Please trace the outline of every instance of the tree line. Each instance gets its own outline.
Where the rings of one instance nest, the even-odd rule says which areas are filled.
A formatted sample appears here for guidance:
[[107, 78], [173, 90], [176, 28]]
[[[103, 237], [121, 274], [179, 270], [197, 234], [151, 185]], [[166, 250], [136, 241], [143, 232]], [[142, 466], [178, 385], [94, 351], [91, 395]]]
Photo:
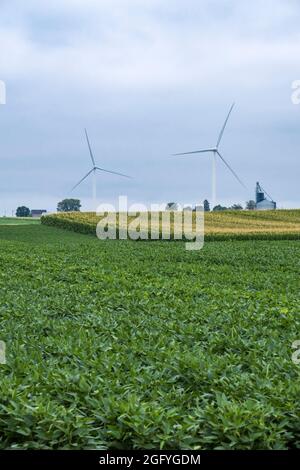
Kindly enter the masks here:
[[[207, 199], [203, 201], [203, 207], [205, 212], [215, 211], [236, 210], [255, 210], [256, 206], [255, 201], [251, 200], [247, 201], [244, 207], [238, 203], [228, 207], [220, 205], [217, 205], [211, 209], [209, 201]], [[61, 201], [57, 204], [57, 212], [76, 212], [80, 211], [81, 207], [81, 201], [78, 199], [69, 198], [71, 199], [65, 199]], [[31, 217], [31, 212], [29, 208], [25, 206], [19, 206], [16, 211], [16, 217]], [[169, 202], [166, 206], [166, 211], [176, 211], [179, 209], [179, 205], [175, 202]], [[189, 207], [184, 208], [184, 210], [196, 210], [197, 206], [193, 208]]]
[[[212, 211], [238, 210], [255, 210], [256, 206], [256, 205], [255, 201], [251, 200], [250, 200], [246, 202], [245, 207], [238, 203], [228, 207], [220, 205], [216, 205], [216, 206], [212, 208]], [[174, 211], [178, 210], [179, 206], [176, 202], [169, 202], [166, 206], [166, 210], [169, 210]], [[205, 212], [210, 212], [211, 210], [210, 204], [208, 200], [207, 199], [203, 201], [203, 207]], [[184, 210], [196, 210], [197, 206], [193, 208], [189, 206], [189, 207], [184, 208]]]

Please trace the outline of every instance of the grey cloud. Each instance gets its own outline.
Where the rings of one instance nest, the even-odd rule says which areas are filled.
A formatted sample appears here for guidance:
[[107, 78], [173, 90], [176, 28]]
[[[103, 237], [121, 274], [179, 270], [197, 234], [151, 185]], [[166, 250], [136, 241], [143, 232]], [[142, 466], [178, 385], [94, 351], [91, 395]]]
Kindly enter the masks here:
[[[108, 176], [99, 178], [99, 195], [108, 202], [122, 192], [139, 201], [166, 199], [194, 200], [210, 196], [210, 159], [171, 160], [169, 154], [175, 151], [188, 150], [214, 142], [230, 103], [236, 99], [237, 105], [224, 138], [223, 149], [231, 164], [249, 185], [249, 193], [240, 189], [224, 167], [218, 167], [219, 196], [222, 201], [242, 202], [251, 197], [256, 179], [261, 179], [280, 204], [300, 205], [297, 187], [299, 167], [296, 155], [300, 107], [291, 105], [291, 82], [298, 77], [297, 57], [299, 48], [299, 7], [295, 1], [207, 1], [165, 2], [161, 0], [102, 1], [56, 0], [49, 2], [12, 0], [4, 2], [0, 25], [0, 78], [7, 82], [8, 104], [0, 108], [0, 124], [3, 136], [0, 143], [1, 164], [0, 181], [1, 199], [12, 209], [17, 203], [15, 196], [25, 194], [29, 205], [39, 201], [49, 209], [54, 209], [56, 200], [64, 195], [90, 166], [82, 129], [88, 126], [99, 162], [109, 168], [132, 173], [137, 177], [131, 184]], [[90, 186], [88, 182], [77, 191], [87, 207], [90, 202]]]

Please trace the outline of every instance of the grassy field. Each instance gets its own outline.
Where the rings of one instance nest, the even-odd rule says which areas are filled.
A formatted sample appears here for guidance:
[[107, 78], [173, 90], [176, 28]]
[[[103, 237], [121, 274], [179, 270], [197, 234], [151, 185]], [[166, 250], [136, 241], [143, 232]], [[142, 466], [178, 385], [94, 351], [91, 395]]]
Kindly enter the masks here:
[[25, 218], [17, 217], [0, 217], [0, 225], [21, 225], [38, 224], [40, 223], [40, 219], [39, 218], [23, 217]]
[[[229, 211], [209, 213], [205, 213], [205, 236], [207, 241], [237, 240], [254, 239], [300, 239], [300, 210], [280, 210], [276, 211]], [[64, 213], [49, 215], [42, 218], [42, 223], [44, 224], [78, 232], [96, 234], [96, 224], [102, 219], [94, 213], [74, 212], [72, 213]], [[174, 222], [171, 215], [171, 232], [173, 235], [179, 232], [182, 227], [182, 222]], [[161, 218], [162, 217], [160, 212], [160, 221], [155, 230], [161, 234], [162, 228]], [[142, 231], [148, 232], [150, 223], [146, 222], [141, 228]], [[123, 226], [119, 224], [119, 218], [117, 218], [117, 227]], [[128, 217], [129, 223], [135, 217]]]
[[300, 448], [300, 400], [299, 367], [292, 362], [292, 343], [300, 338], [299, 295], [300, 241], [232, 241], [207, 243], [202, 251], [186, 252], [183, 243], [137, 243], [129, 241], [99, 241], [95, 238], [41, 225], [0, 227], [0, 339], [7, 344], [7, 365], [0, 365], [0, 448], [103, 449], [161, 448], [170, 449], [277, 449]]

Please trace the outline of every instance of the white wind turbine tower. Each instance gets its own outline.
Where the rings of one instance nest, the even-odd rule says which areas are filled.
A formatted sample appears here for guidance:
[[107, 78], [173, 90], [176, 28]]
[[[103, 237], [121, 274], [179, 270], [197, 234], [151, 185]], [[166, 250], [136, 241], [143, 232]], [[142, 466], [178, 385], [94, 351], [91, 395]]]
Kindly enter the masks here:
[[93, 166], [89, 172], [72, 188], [72, 191], [76, 188], [91, 174], [92, 174], [92, 187], [93, 201], [93, 205], [96, 211], [97, 198], [96, 200], [96, 171], [100, 171], [117, 175], [128, 178], [132, 177], [121, 173], [109, 170], [107, 170], [97, 166], [94, 157], [91, 147], [87, 131], [85, 128], [85, 133], [89, 151]]
[[174, 154], [174, 156], [179, 156], [196, 154], [201, 153], [212, 153], [212, 194], [212, 207], [215, 207], [217, 198], [217, 190], [216, 171], [216, 167], [217, 157], [219, 157], [227, 167], [242, 186], [245, 188], [247, 188], [235, 172], [226, 161], [220, 153], [219, 148], [220, 143], [222, 139], [225, 129], [231, 113], [235, 104], [234, 102], [230, 109], [222, 128], [220, 133], [215, 147], [211, 148], [198, 150], [196, 151], [181, 153]]

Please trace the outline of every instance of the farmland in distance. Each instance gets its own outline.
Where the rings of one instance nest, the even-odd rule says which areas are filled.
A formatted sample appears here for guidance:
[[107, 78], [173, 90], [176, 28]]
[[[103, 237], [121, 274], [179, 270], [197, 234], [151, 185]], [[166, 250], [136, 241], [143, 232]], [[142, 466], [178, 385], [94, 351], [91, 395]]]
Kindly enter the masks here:
[[[205, 235], [206, 241], [239, 240], [260, 240], [300, 239], [300, 210], [278, 210], [276, 211], [230, 211], [205, 213]], [[96, 234], [96, 226], [103, 216], [99, 216], [92, 212], [73, 212], [71, 213], [62, 213], [45, 216], [41, 219], [43, 224], [82, 233]], [[175, 234], [182, 229], [182, 223], [177, 224], [171, 221], [171, 234]], [[162, 213], [159, 213], [160, 222], [157, 228], [160, 234], [163, 228], [162, 223]], [[142, 230], [148, 231], [151, 222], [141, 227]], [[119, 224], [119, 216], [117, 213], [116, 228], [123, 228]], [[128, 216], [129, 222], [135, 217]], [[171, 220], [174, 215], [170, 214]]]

